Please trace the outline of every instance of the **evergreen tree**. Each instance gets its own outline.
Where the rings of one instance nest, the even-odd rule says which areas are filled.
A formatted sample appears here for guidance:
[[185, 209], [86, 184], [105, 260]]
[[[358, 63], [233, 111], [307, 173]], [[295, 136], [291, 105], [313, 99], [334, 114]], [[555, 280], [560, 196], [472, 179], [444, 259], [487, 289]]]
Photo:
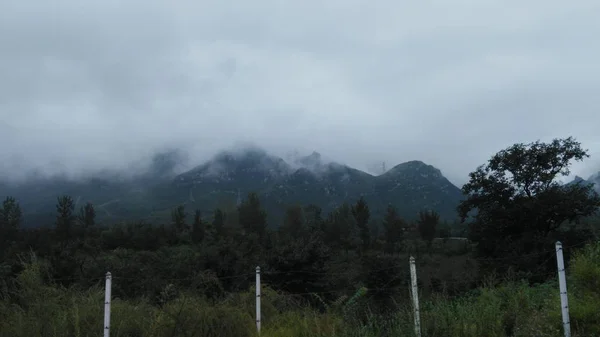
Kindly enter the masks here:
[[19, 204], [15, 198], [9, 196], [4, 200], [0, 209], [0, 243], [2, 240], [5, 242], [12, 240], [15, 236], [21, 225], [22, 221], [22, 212]]
[[214, 210], [212, 226], [215, 233], [216, 238], [218, 239], [222, 238], [225, 234], [225, 215], [223, 211], [218, 208]]
[[93, 226], [95, 225], [95, 221], [96, 213], [93, 204], [92, 204], [88, 202], [86, 205], [81, 207], [77, 218], [79, 222], [84, 228], [88, 228]]
[[173, 209], [171, 213], [171, 217], [172, 223], [177, 233], [181, 233], [188, 229], [185, 221], [187, 215], [185, 211], [185, 207], [184, 205], [180, 205]]
[[64, 195], [57, 198], [57, 202], [56, 209], [57, 213], [56, 220], [56, 231], [58, 238], [62, 241], [68, 241], [74, 238], [75, 233], [74, 222], [75, 218], [73, 214], [74, 210], [74, 202], [72, 198], [68, 195]]
[[238, 208], [239, 222], [242, 228], [248, 233], [252, 233], [257, 234], [259, 238], [264, 239], [266, 234], [267, 224], [267, 216], [266, 211], [262, 207], [258, 195], [255, 193], [249, 193], [247, 198], [242, 202]]
[[370, 211], [367, 203], [362, 196], [352, 207], [351, 211], [354, 218], [357, 226], [359, 230], [359, 234], [362, 246], [363, 251], [369, 248], [370, 244], [370, 230], [369, 225]]
[[347, 258], [349, 251], [359, 246], [360, 244], [360, 239], [357, 232], [356, 222], [352, 214], [351, 208], [348, 203], [343, 203], [342, 205], [330, 213], [325, 224], [325, 239], [327, 243], [333, 246], [336, 246], [346, 251]]
[[205, 232], [206, 228], [201, 216], [201, 212], [200, 210], [196, 210], [195, 212], [193, 225], [192, 226], [192, 232], [191, 234], [192, 238], [192, 242], [197, 244], [203, 241], [205, 236]]
[[310, 204], [304, 208], [305, 220], [307, 228], [312, 232], [322, 232], [324, 229], [324, 224], [322, 214], [322, 209], [314, 204]]
[[385, 216], [384, 215], [383, 227], [385, 239], [385, 249], [387, 253], [394, 253], [398, 251], [398, 247], [404, 238], [404, 232], [406, 225], [402, 219], [399, 216], [396, 208], [391, 205], [388, 205]]
[[430, 247], [437, 231], [437, 227], [439, 222], [439, 214], [434, 211], [420, 211], [419, 214], [419, 218], [417, 222], [417, 228], [419, 232], [421, 239], [427, 242], [428, 247]]
[[301, 236], [304, 232], [305, 228], [305, 221], [302, 207], [298, 205], [294, 205], [289, 207], [286, 211], [283, 225], [281, 230], [292, 237], [297, 237]]

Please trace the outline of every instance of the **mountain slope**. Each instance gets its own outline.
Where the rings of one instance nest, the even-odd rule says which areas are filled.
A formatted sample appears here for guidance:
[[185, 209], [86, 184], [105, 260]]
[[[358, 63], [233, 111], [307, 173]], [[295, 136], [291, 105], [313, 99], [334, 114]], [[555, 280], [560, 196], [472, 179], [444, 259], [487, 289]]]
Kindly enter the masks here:
[[463, 196], [461, 190], [444, 177], [439, 169], [419, 161], [411, 161], [398, 165], [375, 179], [375, 186], [377, 205], [385, 205], [389, 202], [393, 203], [401, 214], [415, 214], [420, 210], [430, 209], [439, 212], [442, 218], [451, 219], [456, 217], [456, 208]]
[[245, 151], [223, 152], [207, 162], [179, 175], [173, 176], [172, 170], [176, 165], [177, 155], [159, 155], [150, 170], [145, 174], [132, 179], [122, 179], [117, 176], [107, 176], [76, 182], [60, 179], [45, 181], [32, 181], [24, 185], [8, 188], [0, 185], [0, 195], [14, 195], [22, 203], [28, 225], [52, 224], [57, 196], [67, 194], [78, 200], [78, 207], [89, 201], [95, 204], [101, 221], [112, 222], [127, 220], [144, 220], [154, 222], [169, 222], [170, 210], [177, 205], [185, 204], [188, 212], [199, 209], [208, 215], [216, 206], [230, 212], [235, 209], [237, 203], [249, 192], [257, 192], [268, 212], [270, 224], [275, 226], [280, 223], [286, 208], [292, 204], [315, 204], [329, 211], [345, 202], [353, 202], [363, 195], [371, 207], [373, 218], [380, 218], [389, 203], [396, 206], [401, 216], [413, 220], [421, 209], [433, 209], [438, 211], [443, 219], [453, 220], [456, 216], [455, 209], [462, 195], [459, 188], [451, 184], [438, 169], [419, 161], [412, 161], [398, 165], [380, 176], [375, 176], [339, 163], [324, 163], [319, 153], [295, 159], [291, 164], [260, 149], [246, 149]]

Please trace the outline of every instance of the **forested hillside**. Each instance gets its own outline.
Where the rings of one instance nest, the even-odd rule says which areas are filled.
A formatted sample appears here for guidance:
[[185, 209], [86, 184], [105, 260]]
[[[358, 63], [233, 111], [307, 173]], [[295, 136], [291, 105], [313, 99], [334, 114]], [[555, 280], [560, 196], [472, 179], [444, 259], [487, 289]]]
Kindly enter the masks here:
[[[255, 268], [260, 265], [262, 281], [262, 336], [372, 336], [411, 335], [414, 329], [409, 291], [409, 255], [416, 258], [423, 336], [562, 336], [555, 242], [562, 241], [568, 276], [572, 329], [577, 337], [600, 335], [600, 305], [600, 244], [598, 240], [600, 197], [589, 183], [557, 184], [556, 177], [568, 173], [569, 164], [588, 156], [572, 138], [545, 143], [517, 144], [497, 153], [484, 165], [472, 171], [456, 213], [465, 223], [447, 228], [436, 209], [417, 211], [416, 220], [405, 219], [391, 199], [381, 220], [373, 220], [373, 207], [368, 197], [357, 197], [328, 211], [313, 203], [288, 206], [278, 228], [268, 227], [266, 202], [258, 192], [243, 195], [237, 207], [203, 212], [182, 204], [170, 210], [170, 221], [154, 225], [140, 220], [116, 224], [98, 221], [98, 207], [90, 202], [78, 208], [74, 197], [66, 195], [56, 200], [53, 225], [28, 229], [21, 226], [25, 207], [16, 198], [6, 197], [0, 209], [0, 336], [98, 336], [102, 328], [105, 272], [112, 273], [112, 311], [111, 336], [255, 336], [254, 300]], [[383, 181], [406, 179], [423, 165], [415, 162], [400, 166], [377, 178]], [[199, 167], [192, 176], [179, 176], [181, 184], [192, 184], [206, 167]], [[440, 178], [437, 171], [424, 179]]]
[[444, 221], [452, 222], [457, 219], [455, 209], [462, 196], [460, 189], [447, 180], [438, 169], [419, 161], [413, 161], [400, 164], [378, 177], [342, 164], [323, 162], [317, 152], [289, 163], [260, 149], [250, 148], [244, 150], [222, 152], [207, 162], [181, 174], [174, 175], [174, 168], [180, 164], [183, 155], [175, 151], [157, 155], [149, 169], [143, 173], [126, 175], [108, 172], [87, 179], [71, 180], [66, 178], [38, 179], [16, 185], [0, 184], [0, 194], [16, 197], [23, 207], [24, 213], [23, 217], [24, 225], [30, 227], [44, 226], [53, 223], [56, 198], [63, 195], [72, 196], [77, 210], [89, 201], [96, 206], [98, 221], [109, 223], [142, 220], [149, 223], [158, 224], [169, 221], [172, 208], [184, 205], [190, 211], [198, 210], [210, 215], [216, 207], [226, 211], [235, 211], [240, 199], [252, 192], [259, 196], [268, 214], [269, 227], [278, 227], [288, 207], [298, 204], [302, 205], [313, 204], [328, 212], [347, 202], [352, 202], [362, 196], [369, 201], [373, 219], [381, 220], [389, 203], [394, 204], [401, 217], [415, 221], [420, 210], [435, 210]]

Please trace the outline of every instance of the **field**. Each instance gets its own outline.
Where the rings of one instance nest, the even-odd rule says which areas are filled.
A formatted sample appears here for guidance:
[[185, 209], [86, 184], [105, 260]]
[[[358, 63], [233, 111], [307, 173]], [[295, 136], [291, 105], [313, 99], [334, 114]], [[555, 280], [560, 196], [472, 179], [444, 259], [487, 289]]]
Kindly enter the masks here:
[[[558, 285], [557, 280], [533, 285], [508, 277], [487, 280], [486, 284], [467, 294], [455, 298], [441, 292], [427, 296], [421, 303], [422, 336], [468, 337], [535, 336], [563, 336]], [[216, 301], [193, 291], [164, 291], [159, 304], [146, 298], [128, 300], [112, 299], [111, 336], [205, 336], [234, 337], [257, 336], [254, 313], [255, 309], [254, 288], [244, 292], [232, 293]], [[103, 324], [104, 294], [102, 279], [90, 288], [71, 287], [65, 288], [44, 280], [44, 264], [32, 255], [27, 259], [26, 266], [17, 279], [18, 291], [5, 293], [0, 305], [0, 336], [22, 337], [39, 336], [100, 336]], [[273, 291], [266, 284], [262, 289], [262, 336], [292, 337], [327, 336], [414, 336], [412, 310], [407, 292], [395, 297], [396, 309], [388, 314], [374, 313], [365, 303], [370, 291], [359, 292], [348, 298], [343, 297], [321, 310], [312, 309], [300, 298]], [[567, 276], [571, 323], [573, 336], [600, 337], [600, 243], [589, 245], [575, 253], [568, 267]]]

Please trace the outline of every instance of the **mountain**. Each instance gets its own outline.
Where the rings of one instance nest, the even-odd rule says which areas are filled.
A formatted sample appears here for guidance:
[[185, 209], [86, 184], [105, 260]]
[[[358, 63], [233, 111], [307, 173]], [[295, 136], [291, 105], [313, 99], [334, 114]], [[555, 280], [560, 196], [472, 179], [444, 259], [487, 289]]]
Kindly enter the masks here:
[[576, 184], [581, 183], [586, 184], [590, 184], [594, 185], [594, 189], [599, 193], [600, 193], [600, 172], [598, 172], [587, 179], [583, 179], [583, 178], [579, 176], [575, 176], [573, 180], [565, 184], [566, 185]]
[[591, 176], [587, 179], [587, 182], [594, 184], [597, 192], [600, 193], [600, 172], [598, 172]]
[[345, 202], [354, 202], [361, 196], [365, 197], [371, 208], [373, 217], [378, 218], [383, 215], [388, 204], [394, 204], [404, 218], [414, 219], [420, 210], [431, 209], [438, 211], [443, 219], [452, 220], [456, 217], [456, 207], [462, 196], [460, 189], [448, 181], [437, 168], [419, 161], [411, 161], [398, 165], [381, 175], [375, 176], [342, 164], [324, 161], [319, 153], [315, 152], [305, 157], [297, 157], [289, 163], [260, 149], [251, 148], [243, 150], [222, 152], [207, 162], [180, 174], [175, 174], [176, 169], [184, 159], [180, 153], [174, 151], [157, 155], [146, 173], [130, 178], [125, 178], [115, 174], [106, 174], [80, 181], [71, 181], [65, 178], [34, 180], [15, 186], [0, 183], [0, 196], [11, 195], [19, 200], [24, 210], [27, 226], [53, 222], [57, 197], [66, 194], [71, 195], [80, 207], [86, 202], [92, 202], [96, 207], [100, 221], [113, 222], [128, 220], [144, 220], [152, 222], [169, 222], [171, 208], [184, 204], [189, 214], [195, 209], [201, 209], [204, 214], [209, 214], [218, 206], [227, 212], [235, 209], [238, 202], [250, 192], [257, 192], [269, 215], [270, 225], [280, 223], [287, 207], [292, 204], [315, 204], [329, 211]]

